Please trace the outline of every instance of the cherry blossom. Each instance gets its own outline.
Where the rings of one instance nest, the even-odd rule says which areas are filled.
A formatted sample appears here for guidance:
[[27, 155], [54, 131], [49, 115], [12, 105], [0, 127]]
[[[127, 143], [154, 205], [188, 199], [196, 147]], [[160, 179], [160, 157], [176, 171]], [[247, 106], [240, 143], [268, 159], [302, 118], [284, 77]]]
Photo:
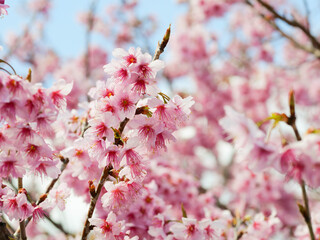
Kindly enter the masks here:
[[[175, 3], [179, 12], [157, 47], [153, 57], [150, 51], [156, 47], [155, 38], [165, 14], [159, 9], [146, 9], [143, 1], [129, 0], [106, 4], [106, 9], [95, 1], [77, 16], [85, 36], [69, 36], [86, 39], [86, 46], [66, 58], [69, 53], [66, 49], [60, 50], [47, 32], [54, 20], [55, 5], [47, 0], [31, 0], [24, 4], [29, 16], [33, 16], [21, 32], [3, 33], [0, 63], [0, 206], [2, 220], [15, 238], [28, 239], [172, 239], [220, 240], [225, 239], [318, 239], [320, 235], [319, 200], [319, 122], [318, 106], [320, 89], [319, 78], [319, 59], [320, 41], [314, 19], [315, 6], [312, 2], [248, 0], [180, 0]], [[80, 209], [83, 217], [75, 218], [71, 213], [72, 224], [67, 223], [67, 218], [56, 219], [57, 208], [65, 214], [77, 198], [87, 206]], [[0, 16], [8, 14], [5, 0], [0, 0]], [[57, 231], [47, 231], [47, 224], [53, 224]], [[0, 19], [10, 27], [10, 17]]]
[[1, 0], [0, 3], [0, 16], [4, 15], [8, 15], [8, 13], [6, 9], [10, 7], [9, 6], [5, 4], [5, 0]]

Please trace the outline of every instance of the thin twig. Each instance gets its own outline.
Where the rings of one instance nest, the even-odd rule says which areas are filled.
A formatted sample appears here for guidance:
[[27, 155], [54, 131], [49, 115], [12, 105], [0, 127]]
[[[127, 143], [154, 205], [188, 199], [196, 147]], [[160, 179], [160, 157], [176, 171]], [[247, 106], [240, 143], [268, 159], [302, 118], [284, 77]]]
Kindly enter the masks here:
[[215, 202], [215, 206], [223, 210], [228, 210], [234, 218], [235, 216], [236, 218], [236, 214], [226, 205], [220, 202], [219, 198], [215, 196], [214, 195]]
[[153, 58], [153, 61], [159, 59], [160, 56], [163, 52], [169, 40], [171, 31], [171, 24], [170, 24], [160, 44], [158, 41], [158, 46]]
[[280, 33], [283, 37], [287, 39], [296, 47], [304, 51], [314, 55], [315, 57], [320, 58], [320, 49], [317, 49], [313, 47], [307, 46], [298, 42], [291, 36], [282, 31], [276, 23], [272, 20], [256, 10], [252, 3], [248, 0], [245, 0], [245, 3], [249, 5], [253, 10], [257, 11], [257, 12], [259, 16], [263, 18], [267, 23]]
[[12, 237], [12, 231], [11, 233], [8, 226], [9, 225], [5, 223], [7, 222], [2, 222], [2, 220], [0, 220], [0, 239], [3, 240], [1, 239], [5, 240], [13, 238]]
[[[8, 232], [11, 236], [14, 232], [14, 229], [11, 225], [5, 218], [2, 214], [0, 221], [0, 224], [3, 223], [6, 225], [3, 227], [7, 228]], [[0, 238], [1, 240], [1, 236]]]
[[97, 189], [94, 195], [92, 197], [91, 195], [91, 200], [85, 223], [83, 230], [81, 239], [84, 240], [86, 240], [88, 235], [90, 231], [90, 227], [89, 229], [90, 224], [89, 220], [90, 220], [94, 212], [97, 201], [99, 197], [104, 184], [107, 179], [109, 175], [109, 173], [112, 169], [112, 166], [110, 165], [105, 167], [101, 176], [99, 182]]
[[0, 66], [0, 70], [7, 72], [10, 76], [12, 74], [7, 70], [1, 67]]
[[[60, 170], [60, 174], [56, 177], [58, 178], [53, 179], [47, 188], [45, 194], [47, 194], [51, 191], [55, 184], [59, 179], [62, 173], [66, 168], [69, 162], [69, 159], [67, 158], [65, 158], [61, 156], [60, 159], [62, 162], [62, 164]], [[44, 201], [46, 199], [44, 198], [39, 198], [39, 199], [36, 204], [38, 205]]]
[[63, 233], [67, 236], [74, 237], [75, 237], [75, 234], [73, 234], [65, 230], [63, 226], [61, 224], [54, 221], [49, 217], [46, 217], [47, 220], [54, 226]]
[[[304, 203], [304, 207], [300, 205], [299, 204], [300, 211], [308, 227], [309, 232], [311, 240], [315, 240], [315, 237], [312, 224], [312, 220], [310, 212], [308, 197], [307, 195], [305, 183], [303, 179], [301, 179], [300, 184]], [[290, 116], [288, 119], [287, 124], [291, 126], [294, 131], [297, 141], [301, 141], [302, 139], [297, 128], [295, 123], [296, 121], [295, 105], [294, 92], [290, 90], [289, 96]]]
[[[3, 63], [9, 66], [13, 71], [16, 76], [16, 72], [12, 65], [10, 64], [6, 61], [2, 59], [0, 59], [0, 63]], [[10, 73], [10, 75], [11, 75], [11, 74]]]
[[311, 240], [315, 240], [316, 239], [314, 233], [313, 229], [311, 216], [309, 206], [308, 196], [307, 195], [305, 183], [302, 179], [300, 184], [301, 188], [304, 202], [305, 209], [302, 213], [306, 223], [307, 223], [308, 228]]
[[82, 137], [84, 137], [85, 132], [91, 127], [89, 126], [87, 118], [86, 118], [84, 123], [80, 126], [82, 126], [82, 129], [80, 135]]
[[[90, 228], [90, 222], [89, 222], [93, 214], [95, 209], [96, 203], [99, 197], [103, 186], [109, 175], [111, 170], [113, 169], [112, 165], [107, 165], [104, 169], [100, 178], [97, 189], [94, 193], [95, 194], [91, 194], [91, 199], [89, 208], [84, 226], [81, 239], [86, 240], [89, 233], [91, 229]], [[119, 145], [123, 144], [121, 139], [121, 135], [126, 125], [129, 121], [129, 120], [130, 119], [126, 118], [120, 123], [119, 132], [119, 138], [115, 138], [114, 145]], [[138, 108], [136, 111], [137, 112]]]
[[[43, 202], [46, 198], [47, 194], [51, 191], [55, 184], [58, 180], [60, 177], [62, 173], [66, 168], [69, 162], [69, 159], [64, 157], [60, 156], [60, 160], [62, 161], [62, 165], [60, 171], [60, 173], [57, 178], [53, 179], [47, 188], [45, 193], [37, 200], [36, 205], [38, 205]], [[61, 224], [54, 222], [48, 215], [48, 214], [43, 215], [57, 228], [62, 232], [67, 235], [72, 235], [72, 234], [66, 231]], [[32, 218], [32, 216], [29, 216], [26, 221], [25, 223], [25, 227], [28, 225]], [[20, 231], [21, 227], [17, 229], [14, 235], [14, 236], [18, 236], [20, 233]], [[27, 199], [31, 202], [35, 202], [31, 200], [33, 199]], [[46, 195], [45, 196], [45, 197], [42, 196]]]
[[292, 20], [288, 19], [285, 17], [279, 14], [272, 6], [265, 2], [261, 0], [255, 0], [257, 1], [267, 10], [273, 14], [276, 18], [281, 20], [291, 26], [299, 29], [303, 32], [305, 33], [305, 34], [310, 40], [312, 44], [315, 48], [320, 49], [320, 44], [316, 38], [312, 35], [308, 28], [305, 27], [305, 26], [294, 19]]
[[[20, 218], [19, 222], [20, 230], [20, 234], [19, 238], [21, 238], [21, 240], [27, 240], [25, 225], [25, 220], [21, 220]], [[22, 178], [18, 178], [18, 186], [19, 192], [23, 187], [23, 180]], [[22, 194], [24, 194], [23, 192]]]

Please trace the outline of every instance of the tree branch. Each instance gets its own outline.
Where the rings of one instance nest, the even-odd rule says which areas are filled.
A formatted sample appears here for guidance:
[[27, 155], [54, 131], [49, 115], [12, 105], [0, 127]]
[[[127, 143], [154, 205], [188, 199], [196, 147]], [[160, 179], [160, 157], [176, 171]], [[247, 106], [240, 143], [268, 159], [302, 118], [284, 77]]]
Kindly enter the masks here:
[[161, 43], [158, 42], [158, 46], [153, 58], [153, 61], [159, 59], [160, 56], [163, 52], [169, 40], [171, 31], [171, 24], [170, 24], [163, 38]]
[[90, 227], [90, 223], [89, 221], [92, 216], [95, 209], [96, 203], [99, 197], [103, 186], [109, 175], [109, 173], [112, 169], [112, 165], [110, 165], [105, 167], [99, 181], [99, 183], [94, 195], [92, 197], [91, 195], [91, 200], [85, 223], [83, 230], [81, 239], [84, 240], [86, 240], [90, 230], [89, 225]]
[[296, 47], [304, 51], [314, 55], [315, 57], [320, 58], [320, 49], [319, 49], [302, 44], [297, 41], [292, 37], [281, 30], [278, 25], [263, 14], [257, 11], [253, 5], [249, 0], [245, 0], [246, 5], [247, 4], [258, 13], [260, 17], [264, 19], [267, 23], [280, 33], [283, 37], [287, 39]]
[[[69, 159], [64, 157], [60, 156], [60, 159], [62, 162], [63, 163], [61, 167], [60, 173], [57, 178], [53, 179], [47, 188], [45, 193], [43, 195], [42, 194], [38, 200], [37, 199], [36, 205], [38, 205], [44, 201], [46, 199], [47, 195], [52, 189], [60, 177], [62, 173], [66, 168], [69, 162]], [[73, 235], [71, 234], [65, 230], [64, 229], [61, 224], [55, 222], [46, 214], [45, 213], [45, 217], [57, 228], [62, 232], [67, 235]], [[25, 227], [28, 225], [32, 218], [32, 216], [29, 216], [25, 222]], [[21, 225], [20, 228], [18, 228], [14, 234], [15, 237], [19, 236], [21, 229]], [[33, 199], [27, 199], [31, 202], [35, 202], [31, 200]]]
[[[21, 220], [20, 218], [19, 222], [20, 230], [20, 234], [18, 234], [19, 238], [18, 236], [19, 240], [21, 237], [21, 240], [27, 240], [26, 231], [25, 226], [26, 228], [25, 221], [26, 220]], [[18, 178], [18, 186], [19, 192], [23, 187], [23, 180], [22, 178]], [[24, 194], [23, 192], [22, 194]]]
[[[113, 168], [111, 164], [107, 166], [106, 166], [103, 171], [99, 181], [97, 189], [93, 194], [91, 193], [92, 189], [90, 189], [91, 197], [91, 199], [89, 208], [84, 226], [82, 234], [81, 240], [86, 240], [89, 233], [91, 229], [90, 228], [90, 223], [89, 221], [93, 214], [95, 209], [96, 203], [100, 195], [103, 186], [108, 177], [111, 173], [111, 171]], [[159, 59], [159, 58], [161, 54], [164, 50], [169, 40], [170, 34], [170, 25], [166, 32], [161, 43], [158, 43], [158, 47], [156, 51], [154, 56], [153, 61]], [[121, 136], [124, 130], [126, 125], [129, 121], [131, 119], [125, 118], [120, 124], [118, 131], [118, 135], [114, 140], [114, 145], [122, 145], [123, 143], [121, 139]], [[143, 113], [145, 107], [141, 107], [136, 109], [136, 115], [139, 114]]]
[[[301, 187], [304, 205], [304, 206], [299, 205], [300, 212], [304, 218], [305, 221], [308, 227], [309, 232], [311, 240], [315, 240], [315, 237], [312, 224], [312, 220], [310, 212], [308, 197], [307, 195], [305, 183], [303, 179], [301, 179], [300, 185]], [[296, 123], [295, 105], [294, 92], [290, 90], [289, 96], [290, 116], [288, 119], [287, 124], [291, 126], [294, 131], [297, 141], [301, 141], [302, 139], [296, 126], [295, 121]]]
[[0, 239], [3, 240], [7, 240], [13, 238], [12, 234], [9, 229], [11, 229], [7, 226], [6, 222], [3, 222], [0, 218]]
[[320, 48], [320, 44], [316, 38], [312, 35], [308, 28], [294, 19], [292, 20], [288, 19], [285, 17], [281, 15], [270, 5], [262, 0], [255, 0], [257, 1], [267, 10], [272, 13], [274, 17], [281, 20], [291, 26], [299, 29], [303, 32], [305, 33], [305, 34], [310, 40], [313, 46], [319, 50]]
[[[6, 61], [2, 59], [0, 59], [0, 63], [3, 63], [9, 66], [13, 71], [16, 76], [16, 72], [12, 65], [11, 65]], [[6, 69], [1, 68], [4, 70]], [[10, 75], [12, 74], [10, 73], [9, 73]]]
[[[51, 191], [55, 184], [59, 179], [62, 173], [66, 168], [69, 162], [69, 159], [67, 158], [65, 158], [61, 156], [60, 157], [61, 162], [62, 160], [62, 164], [60, 169], [60, 173], [57, 178], [53, 179], [47, 188], [45, 193], [46, 195]], [[40, 197], [36, 204], [38, 205], [44, 201], [46, 199]]]

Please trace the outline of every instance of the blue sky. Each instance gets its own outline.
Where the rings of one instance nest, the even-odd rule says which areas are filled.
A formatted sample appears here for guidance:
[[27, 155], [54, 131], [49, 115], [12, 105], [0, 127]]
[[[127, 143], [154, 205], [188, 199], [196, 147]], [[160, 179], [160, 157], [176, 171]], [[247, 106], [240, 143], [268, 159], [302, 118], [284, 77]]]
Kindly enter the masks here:
[[[46, 26], [44, 36], [46, 43], [54, 48], [62, 57], [75, 57], [85, 50], [85, 29], [76, 19], [77, 13], [87, 10], [93, 0], [51, 0], [52, 4], [52, 10], [49, 22]], [[173, 33], [175, 29], [175, 21], [185, 10], [184, 5], [178, 4], [176, 0], [139, 0], [139, 5], [138, 12], [139, 16], [144, 16], [150, 14], [154, 15], [157, 19], [159, 23], [157, 32], [150, 40], [156, 46], [157, 41], [161, 39], [164, 32], [168, 25], [172, 23]], [[9, 15], [0, 19], [0, 45], [3, 45], [3, 41], [6, 33], [10, 31], [20, 33], [23, 28], [31, 19], [31, 13], [25, 12], [25, 6], [31, 0], [6, 0], [6, 4], [10, 5], [9, 11]], [[313, 29], [316, 33], [320, 31], [320, 25], [316, 23], [320, 22], [320, 15], [312, 9], [319, 9], [320, 3], [318, 0], [305, 0], [310, 4], [311, 16]], [[105, 6], [111, 4], [119, 2], [121, 0], [94, 0], [98, 2], [98, 14], [105, 15]], [[93, 43], [97, 43], [101, 45], [106, 44], [106, 42], [94, 34], [93, 39]], [[294, 3], [299, 5], [299, 9], [304, 12], [303, 0], [292, 0]], [[221, 22], [216, 24], [214, 28], [220, 28], [220, 33], [223, 29]]]
[[[44, 35], [45, 43], [51, 47], [65, 60], [80, 56], [85, 50], [85, 38], [86, 30], [84, 26], [77, 21], [77, 14], [89, 9], [92, 0], [51, 0], [52, 4], [52, 9], [49, 21], [45, 26], [45, 30]], [[156, 33], [149, 39], [152, 49], [151, 55], [156, 47], [158, 41], [162, 39], [163, 34], [171, 22], [172, 26], [172, 34], [174, 34], [176, 29], [176, 19], [186, 11], [186, 6], [182, 4], [177, 4], [177, 0], [139, 0], [138, 16], [142, 17], [151, 14], [157, 18], [158, 26]], [[31, 0], [6, 0], [6, 4], [10, 5], [10, 8], [8, 9], [9, 15], [0, 19], [0, 43], [6, 50], [6, 46], [3, 42], [6, 33], [13, 32], [21, 34], [23, 27], [29, 23], [32, 17], [30, 12], [25, 11], [25, 6]], [[222, 41], [225, 46], [229, 40], [230, 33], [226, 27], [226, 22], [222, 19], [214, 19], [214, 23], [210, 22], [210, 28], [214, 30]], [[310, 9], [312, 13], [311, 18], [314, 32], [320, 32], [320, 26], [318, 23], [320, 20], [320, 15], [314, 9], [320, 9], [320, 0], [306, 0], [310, 5]], [[105, 9], [106, 5], [117, 3], [121, 0], [94, 0], [98, 3], [97, 14], [101, 15], [106, 14]], [[97, 44], [111, 51], [108, 41], [97, 34], [93, 34], [92, 39], [92, 44]], [[28, 66], [24, 66], [11, 59], [10, 61], [17, 69], [21, 69], [21, 73], [27, 71]], [[303, 4], [303, 0], [290, 0], [299, 6], [299, 9], [303, 14], [305, 11]], [[5, 54], [5, 50], [0, 53], [0, 58]], [[165, 59], [168, 55], [166, 51], [162, 58]], [[277, 46], [282, 48], [281, 41]]]
[[[46, 25], [44, 39], [45, 37], [46, 44], [53, 47], [61, 56], [69, 58], [77, 56], [85, 50], [85, 29], [77, 20], [77, 13], [85, 11], [90, 7], [91, 1], [87, 0], [52, 0], [52, 11], [50, 15], [49, 23]], [[175, 0], [164, 0], [158, 1], [140, 0], [138, 12], [139, 16], [144, 16], [150, 14], [154, 15], [159, 21], [158, 29], [153, 39], [149, 41], [154, 41], [156, 46], [158, 40], [161, 40], [163, 34], [170, 23], [174, 23], [176, 19], [183, 11], [183, 6], [178, 7]], [[8, 9], [9, 15], [0, 19], [0, 27], [1, 31], [0, 38], [0, 43], [5, 48], [3, 42], [5, 37], [4, 33], [11, 32], [20, 33], [25, 25], [29, 23], [32, 15], [24, 10], [24, 6], [31, 1], [23, 0], [17, 1], [11, 0], [7, 0], [6, 3], [11, 7]], [[96, 0], [98, 4], [97, 10], [99, 14], [105, 14], [105, 5], [118, 2], [120, 0]], [[93, 35], [92, 43], [103, 44], [107, 44], [99, 36]]]

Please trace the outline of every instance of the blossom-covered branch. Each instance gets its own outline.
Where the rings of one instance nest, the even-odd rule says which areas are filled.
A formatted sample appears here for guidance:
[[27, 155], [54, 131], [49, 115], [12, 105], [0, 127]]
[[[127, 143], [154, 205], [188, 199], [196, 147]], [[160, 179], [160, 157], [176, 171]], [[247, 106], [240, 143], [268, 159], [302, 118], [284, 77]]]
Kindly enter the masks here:
[[[320, 187], [319, 167], [320, 121], [317, 104], [320, 100], [319, 39], [315, 21], [316, 5], [311, 1], [267, 0], [181, 0], [174, 3], [160, 2], [171, 10], [162, 15], [162, 9], [146, 7], [145, 1], [130, 0], [109, 2], [94, 1], [78, 3], [83, 12], [76, 16], [85, 31], [85, 48], [76, 52], [76, 44], [70, 48], [66, 45], [80, 40], [75, 30], [62, 45], [56, 38], [68, 30], [71, 14], [67, 11], [59, 15], [65, 24], [55, 23], [56, 2], [48, 0], [27, 0], [22, 6], [31, 18], [28, 23], [23, 17], [2, 16], [0, 20], [9, 29], [13, 20], [27, 26], [10, 33], [3, 31], [0, 50], [2, 60], [0, 70], [0, 210], [6, 223], [0, 223], [0, 238], [20, 234], [19, 223], [26, 232], [20, 235], [26, 239], [114, 239], [118, 240], [157, 239], [198, 240], [315, 239], [319, 239], [320, 218], [317, 191], [308, 191]], [[152, 57], [149, 42], [155, 38], [161, 23], [174, 19], [175, 33], [170, 35], [170, 26]], [[75, 198], [83, 200], [89, 209], [76, 208], [86, 220], [81, 224], [69, 211], [77, 202]], [[284, 114], [288, 102], [284, 94], [294, 88], [296, 102], [290, 93], [290, 114]], [[158, 58], [166, 47], [170, 37], [169, 56], [165, 63]], [[65, 211], [69, 213], [56, 221], [49, 217]], [[7, 13], [4, 0], [0, 1], [0, 16]], [[45, 193], [40, 190], [42, 179], [49, 183]], [[45, 224], [51, 224], [61, 230], [48, 232]], [[311, 127], [304, 133], [300, 132], [301, 124]], [[66, 11], [73, 5], [67, 1], [62, 5]], [[178, 16], [169, 16], [176, 8]], [[302, 194], [294, 188], [299, 183]], [[45, 217], [49, 220], [39, 224]]]
[[[134, 149], [137, 145], [132, 145], [134, 138], [130, 139], [125, 139], [122, 135], [128, 122], [133, 128], [136, 124], [141, 124], [145, 121], [152, 123], [153, 121], [146, 118], [152, 116], [152, 112], [149, 110], [149, 106], [136, 107], [139, 103], [139, 99], [143, 99], [147, 95], [154, 97], [158, 93], [150, 89], [157, 70], [161, 69], [161, 62], [157, 60], [164, 49], [169, 39], [170, 33], [170, 27], [166, 33], [155, 55], [156, 57], [152, 61], [149, 54], [141, 55], [140, 49], [136, 50], [132, 49], [127, 53], [119, 49], [113, 54], [121, 59], [118, 62], [114, 61], [105, 66], [105, 71], [110, 74], [115, 81], [123, 85], [127, 92], [118, 92], [117, 87], [113, 85], [110, 90], [108, 87], [104, 95], [108, 98], [99, 111], [106, 112], [111, 112], [110, 116], [116, 115], [118, 121], [121, 120], [118, 129], [112, 128], [115, 140], [111, 142], [109, 153], [106, 153], [107, 161], [98, 184], [97, 190], [90, 190], [91, 196], [91, 200], [81, 239], [86, 240], [90, 230], [89, 225], [98, 199], [103, 186], [109, 175], [112, 175], [117, 179], [123, 170], [125, 170], [125, 166], [119, 169], [120, 163], [118, 157], [119, 151], [123, 151], [122, 156], [126, 158], [126, 163], [131, 177], [124, 177], [133, 180], [132, 184], [140, 178], [139, 183], [146, 173], [141, 161], [142, 157]], [[88, 122], [94, 123], [87, 131], [84, 136], [86, 138], [89, 134], [96, 133], [100, 137], [104, 136], [108, 140], [108, 133], [106, 123], [101, 121], [95, 122], [92, 120]], [[146, 125], [141, 131], [147, 139], [152, 137], [153, 144], [157, 144], [157, 140], [153, 135], [159, 130], [153, 129], [150, 125]], [[118, 200], [124, 201], [123, 197], [119, 196], [118, 190], [108, 190], [114, 193], [116, 198], [121, 197], [119, 200], [115, 199], [113, 203], [111, 198], [106, 200], [113, 204], [119, 205]], [[164, 147], [164, 137], [161, 132], [157, 135], [161, 136], [159, 148]], [[147, 115], [139, 121], [136, 117], [140, 114]], [[122, 150], [118, 149], [121, 145], [125, 148]], [[102, 199], [103, 202], [107, 194], [106, 193]], [[110, 99], [114, 96], [115, 102]], [[110, 173], [115, 170], [115, 174]], [[114, 211], [115, 206], [111, 208]], [[109, 120], [110, 124], [114, 124]], [[117, 91], [119, 95], [116, 95]]]
[[[61, 156], [59, 157], [62, 163], [62, 165], [60, 169], [60, 173], [57, 178], [53, 179], [48, 186], [44, 194], [42, 194], [35, 204], [35, 206], [39, 206], [41, 203], [45, 201], [49, 193], [52, 189], [56, 183], [59, 179], [62, 173], [68, 165], [69, 161], [68, 159], [63, 157], [64, 156]], [[61, 225], [57, 223], [56, 223], [45, 213], [38, 213], [40, 214], [44, 214], [42, 215], [46, 218], [55, 226], [60, 230], [65, 233], [65, 234], [70, 235], [67, 231], [65, 231]], [[31, 216], [27, 218], [25, 222], [25, 227], [27, 227], [33, 216]], [[19, 236], [21, 229], [21, 227], [17, 229], [14, 235], [15, 236]]]

